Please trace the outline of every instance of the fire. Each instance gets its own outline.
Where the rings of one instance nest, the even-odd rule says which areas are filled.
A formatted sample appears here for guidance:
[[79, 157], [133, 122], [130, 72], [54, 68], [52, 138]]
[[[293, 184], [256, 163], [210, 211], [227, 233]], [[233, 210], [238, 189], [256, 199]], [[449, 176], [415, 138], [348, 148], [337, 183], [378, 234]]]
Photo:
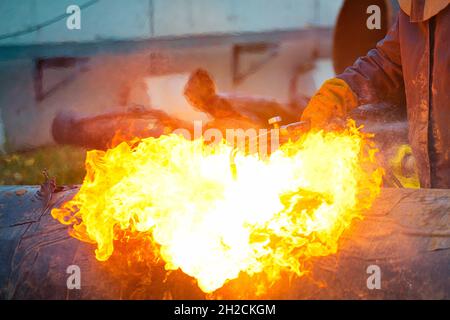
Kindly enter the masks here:
[[106, 152], [95, 150], [88, 152], [86, 162], [87, 173], [81, 188], [74, 198], [59, 209], [53, 209], [52, 216], [65, 224], [72, 225], [71, 235], [81, 240], [96, 243], [95, 255], [98, 260], [105, 261], [113, 254], [115, 242], [126, 232], [144, 236], [156, 245], [142, 250], [156, 250], [155, 254], [164, 261], [166, 270], [180, 270], [196, 279], [199, 287], [205, 292], [213, 292], [242, 273], [253, 275], [262, 273], [274, 282], [284, 270], [303, 275], [303, 262], [312, 257], [336, 253], [340, 236], [354, 218], [362, 217], [363, 210], [369, 208], [380, 190], [382, 171], [376, 164], [374, 155], [376, 151], [370, 144], [370, 139], [350, 124], [346, 129], [340, 132], [309, 132], [295, 142], [288, 142], [265, 159], [234, 150], [225, 141], [209, 146], [200, 139], [190, 141], [179, 135], [165, 135], [158, 138], [143, 138], [139, 144], [122, 143]]

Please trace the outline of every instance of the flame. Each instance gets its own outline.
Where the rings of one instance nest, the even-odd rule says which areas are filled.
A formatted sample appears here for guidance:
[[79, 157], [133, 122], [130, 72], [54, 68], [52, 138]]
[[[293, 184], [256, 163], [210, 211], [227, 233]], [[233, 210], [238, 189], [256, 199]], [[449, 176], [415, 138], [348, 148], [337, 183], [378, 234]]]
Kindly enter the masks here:
[[[363, 210], [369, 208], [380, 191], [382, 171], [375, 163], [375, 151], [369, 139], [352, 124], [340, 132], [309, 132], [295, 142], [290, 141], [266, 158], [235, 151], [225, 142], [207, 146], [201, 139], [190, 141], [179, 135], [165, 135], [158, 138], [147, 138], [132, 146], [122, 143], [105, 152], [96, 150], [88, 152], [86, 162], [87, 174], [79, 191], [73, 199], [51, 213], [54, 218], [65, 224], [72, 225], [71, 235], [81, 240], [97, 244], [95, 255], [98, 260], [105, 261], [113, 254], [115, 240], [119, 240], [125, 232], [143, 235], [157, 245], [142, 249], [157, 250], [156, 254], [165, 261], [165, 270], [180, 270], [196, 279], [201, 290], [208, 293], [216, 290], [243, 272], [252, 275], [263, 273], [274, 282], [284, 270], [301, 275], [304, 271], [302, 265], [309, 258], [336, 253], [340, 236], [355, 217], [362, 217]], [[230, 170], [230, 154], [234, 154], [233, 166]]]

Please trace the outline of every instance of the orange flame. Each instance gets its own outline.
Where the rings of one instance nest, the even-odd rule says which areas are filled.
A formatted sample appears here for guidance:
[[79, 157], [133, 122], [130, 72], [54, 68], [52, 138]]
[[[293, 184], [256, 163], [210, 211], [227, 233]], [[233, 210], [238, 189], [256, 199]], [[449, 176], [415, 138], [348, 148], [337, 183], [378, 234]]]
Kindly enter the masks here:
[[235, 153], [233, 167], [230, 171], [230, 155], [234, 150], [225, 142], [208, 146], [201, 139], [192, 141], [176, 135], [142, 139], [138, 145], [121, 144], [105, 152], [96, 150], [88, 152], [86, 162], [87, 175], [77, 195], [61, 208], [52, 210], [52, 216], [60, 222], [74, 226], [71, 235], [81, 240], [96, 243], [96, 259], [106, 261], [113, 253], [115, 240], [127, 231], [144, 235], [158, 245], [157, 255], [163, 259], [167, 270], [179, 269], [196, 279], [199, 287], [205, 292], [212, 292], [223, 286], [227, 281], [238, 277], [242, 271], [250, 275], [264, 272], [269, 279], [276, 280], [282, 271], [291, 271], [299, 275], [303, 273], [302, 262], [311, 257], [323, 256], [336, 253], [340, 236], [355, 217], [362, 217], [363, 210], [369, 208], [380, 190], [382, 171], [375, 163], [375, 151], [368, 138], [351, 123], [343, 132], [309, 132], [297, 141], [287, 143], [265, 159], [239, 152]]

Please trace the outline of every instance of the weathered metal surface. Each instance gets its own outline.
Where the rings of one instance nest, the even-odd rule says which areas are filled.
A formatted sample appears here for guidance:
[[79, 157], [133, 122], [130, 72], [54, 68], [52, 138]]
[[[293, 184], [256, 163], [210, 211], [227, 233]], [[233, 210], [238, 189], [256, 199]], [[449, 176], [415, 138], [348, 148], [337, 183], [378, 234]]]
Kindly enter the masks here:
[[189, 125], [182, 121], [168, 116], [165, 112], [158, 110], [148, 110], [137, 108], [132, 108], [123, 112], [115, 112], [103, 114], [95, 116], [84, 116], [70, 112], [62, 112], [58, 114], [53, 121], [51, 130], [54, 139], [57, 143], [75, 145], [91, 149], [106, 149], [110, 147], [115, 143], [134, 138], [158, 137], [165, 132], [180, 128], [189, 128]]
[[[336, 74], [340, 73], [346, 68], [354, 63], [357, 58], [365, 55], [368, 51], [376, 46], [377, 42], [384, 38], [388, 30], [395, 20], [399, 7], [396, 0], [345, 0], [340, 10], [337, 18], [333, 36], [333, 64]], [[380, 29], [370, 29], [367, 25], [369, 16], [367, 10], [375, 4], [380, 10]]]
[[[311, 273], [302, 277], [284, 277], [267, 290], [260, 298], [294, 299], [400, 299], [427, 299], [431, 298], [450, 299], [450, 190], [438, 190], [384, 189], [372, 209], [365, 214], [365, 219], [356, 221], [342, 236], [337, 254], [319, 258], [309, 262]], [[71, 198], [77, 192], [77, 187], [65, 187], [58, 190], [48, 184], [40, 192], [38, 187], [30, 186], [26, 187], [6, 186], [0, 187], [0, 299], [153, 299], [172, 298], [177, 299], [206, 298], [192, 279], [178, 271], [167, 274], [163, 269], [162, 264], [154, 265], [142, 263], [131, 267], [113, 255], [107, 262], [97, 262], [94, 257], [94, 246], [69, 237], [67, 227], [54, 220], [50, 214], [50, 209]], [[242, 290], [242, 283], [251, 280], [243, 278], [238, 281], [232, 281], [211, 297], [232, 298], [255, 298], [254, 290]], [[66, 283], [69, 276], [66, 272], [67, 266], [77, 264], [81, 271], [81, 290], [68, 290]], [[381, 290], [368, 290], [366, 283], [369, 276], [366, 271], [369, 265], [378, 265], [381, 271]]]

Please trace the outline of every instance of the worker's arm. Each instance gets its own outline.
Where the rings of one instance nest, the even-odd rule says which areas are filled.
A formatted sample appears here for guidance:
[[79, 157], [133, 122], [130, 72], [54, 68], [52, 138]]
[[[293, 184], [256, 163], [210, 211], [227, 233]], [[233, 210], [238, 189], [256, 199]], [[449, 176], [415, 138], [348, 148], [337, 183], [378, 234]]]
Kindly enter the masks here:
[[401, 62], [398, 23], [398, 17], [397, 20], [393, 25], [384, 39], [377, 44], [376, 48], [369, 51], [367, 55], [358, 59], [353, 66], [349, 67], [341, 74], [325, 82], [310, 101], [302, 116], [302, 120], [310, 121], [313, 127], [321, 127], [332, 119], [338, 117], [342, 117], [352, 109], [360, 105], [384, 101], [399, 102], [404, 95], [404, 86]]

